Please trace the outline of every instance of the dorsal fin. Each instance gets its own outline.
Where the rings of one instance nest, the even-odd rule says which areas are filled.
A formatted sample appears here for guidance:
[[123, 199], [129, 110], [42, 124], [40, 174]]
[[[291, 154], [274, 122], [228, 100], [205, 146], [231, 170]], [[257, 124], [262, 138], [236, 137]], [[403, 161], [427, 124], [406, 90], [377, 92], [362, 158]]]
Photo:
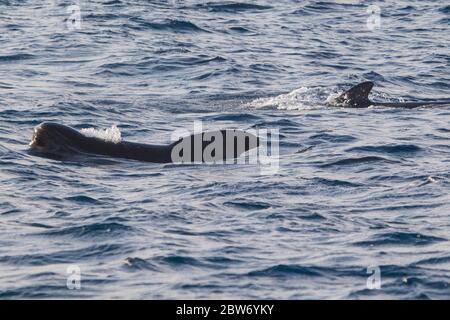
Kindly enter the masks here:
[[335, 101], [337, 103], [347, 107], [362, 108], [369, 107], [371, 103], [368, 97], [374, 85], [373, 82], [368, 81], [359, 84], [353, 87], [338, 97]]

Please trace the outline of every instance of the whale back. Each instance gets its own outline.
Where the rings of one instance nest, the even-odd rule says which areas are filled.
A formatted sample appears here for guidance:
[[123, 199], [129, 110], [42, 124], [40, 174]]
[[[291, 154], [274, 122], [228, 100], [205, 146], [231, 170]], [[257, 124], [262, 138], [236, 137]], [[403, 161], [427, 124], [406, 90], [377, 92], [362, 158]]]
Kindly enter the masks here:
[[222, 130], [203, 132], [184, 137], [170, 145], [171, 151], [171, 161], [177, 163], [221, 163], [225, 161], [238, 158], [246, 152], [255, 148], [259, 147], [260, 143], [259, 138], [252, 133], [240, 130]]
[[44, 122], [35, 128], [30, 146], [33, 153], [55, 159], [66, 159], [74, 156], [97, 155], [157, 163], [188, 163], [203, 162], [217, 163], [229, 159], [236, 159], [245, 152], [259, 146], [259, 140], [257, 136], [241, 130], [223, 130], [199, 133], [184, 137], [169, 145], [159, 145], [145, 144], [123, 141], [118, 142], [106, 141], [96, 137], [89, 137], [70, 127], [55, 123]]

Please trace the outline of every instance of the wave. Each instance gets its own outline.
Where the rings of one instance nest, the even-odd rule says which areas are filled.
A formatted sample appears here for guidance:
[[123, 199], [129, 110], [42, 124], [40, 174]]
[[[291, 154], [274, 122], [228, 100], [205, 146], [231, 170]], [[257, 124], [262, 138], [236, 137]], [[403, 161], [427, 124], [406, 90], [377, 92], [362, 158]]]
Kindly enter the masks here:
[[385, 232], [387, 233], [378, 234], [374, 236], [370, 240], [360, 241], [353, 244], [357, 246], [369, 247], [374, 246], [397, 245], [418, 245], [422, 246], [425, 245], [429, 245], [438, 242], [446, 241], [448, 240], [440, 237], [431, 236], [418, 233], [400, 232]]
[[440, 12], [446, 14], [450, 14], [450, 5], [448, 5], [439, 9]]
[[261, 119], [262, 118], [257, 115], [256, 115], [248, 113], [223, 113], [219, 114], [209, 115], [202, 117], [202, 120], [207, 121], [224, 121], [243, 122], [248, 122]]
[[396, 163], [399, 161], [390, 160], [382, 157], [374, 156], [363, 156], [365, 157], [352, 158], [348, 158], [332, 162], [325, 164], [319, 166], [322, 168], [326, 168], [336, 166], [350, 166], [369, 163], [376, 162]]
[[2, 55], [0, 55], [0, 63], [15, 62], [26, 60], [29, 60], [35, 58], [35, 56], [31, 54], [22, 53], [20, 54]]
[[200, 261], [194, 258], [186, 256], [174, 255], [170, 255], [168, 256], [164, 256], [156, 258], [160, 263], [175, 267], [196, 266], [203, 266], [204, 264]]
[[203, 9], [207, 10], [211, 12], [233, 13], [248, 12], [252, 12], [268, 10], [272, 9], [272, 6], [254, 4], [250, 3], [236, 2], [223, 3], [207, 2], [208, 3], [203, 3], [195, 5], [194, 8], [199, 9]]
[[127, 234], [133, 231], [133, 228], [120, 223], [111, 222], [109, 223], [96, 223], [88, 224], [77, 226], [54, 229], [39, 233], [36, 235], [47, 236], [68, 236], [76, 238], [91, 238], [108, 237], [119, 236], [123, 234]]
[[135, 29], [143, 30], [148, 29], [163, 31], [168, 31], [184, 33], [201, 32], [209, 33], [209, 31], [198, 26], [192, 22], [188, 21], [169, 19], [162, 22], [152, 22], [146, 21], [141, 18], [130, 18], [129, 21], [136, 23], [136, 25], [125, 24], [124, 27], [129, 27]]
[[233, 207], [237, 208], [241, 210], [252, 210], [250, 211], [257, 210], [264, 210], [269, 208], [273, 206], [271, 204], [259, 201], [250, 201], [247, 199], [239, 199], [241, 200], [236, 200], [228, 201], [223, 204], [226, 206]]
[[357, 267], [352, 266], [344, 268], [333, 268], [318, 266], [306, 266], [295, 264], [279, 264], [264, 269], [252, 271], [247, 274], [247, 276], [254, 277], [259, 277], [282, 278], [296, 276], [314, 277], [347, 276], [356, 276], [365, 277], [365, 271], [363, 268]]
[[360, 146], [351, 148], [346, 150], [348, 152], [369, 152], [386, 154], [397, 155], [412, 155], [422, 151], [421, 147], [411, 144], [401, 144], [397, 145], [392, 145], [370, 146]]
[[0, 256], [0, 263], [3, 263], [11, 265], [19, 265], [40, 266], [52, 264], [71, 263], [74, 261], [80, 261], [88, 259], [97, 259], [101, 257], [113, 256], [115, 255], [122, 254], [126, 251], [122, 245], [114, 244], [102, 244], [98, 245], [94, 245], [79, 249], [69, 250], [65, 250], [48, 253], [41, 252], [32, 254], [9, 256]]
[[322, 141], [336, 143], [349, 143], [353, 141], [357, 140], [357, 138], [353, 136], [349, 135], [335, 134], [323, 133], [319, 133], [313, 135], [309, 137], [309, 139]]
[[155, 265], [148, 261], [137, 257], [129, 257], [124, 260], [124, 266], [129, 270], [133, 270], [137, 271], [144, 270], [157, 271], [159, 270], [156, 265]]

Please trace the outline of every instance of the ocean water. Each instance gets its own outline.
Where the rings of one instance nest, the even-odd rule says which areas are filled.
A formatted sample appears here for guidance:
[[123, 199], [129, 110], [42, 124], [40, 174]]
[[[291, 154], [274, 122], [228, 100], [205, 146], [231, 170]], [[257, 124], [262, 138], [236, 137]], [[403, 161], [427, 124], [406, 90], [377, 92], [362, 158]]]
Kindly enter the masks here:
[[[256, 1], [144, 0], [36, 1], [0, 0], [0, 298], [215, 299], [233, 298], [316, 299], [450, 299], [450, 107], [410, 109], [374, 108], [360, 110], [329, 108], [325, 104], [328, 98], [359, 82], [369, 80], [375, 82], [372, 98], [381, 101], [408, 101], [450, 98], [450, 7], [447, 1]], [[167, 165], [118, 160], [108, 162], [84, 161], [59, 161], [37, 157], [27, 153], [33, 127], [44, 121], [54, 121], [99, 134], [145, 143], [169, 143], [174, 130], [192, 129], [197, 120], [206, 129], [229, 128], [279, 130], [279, 165], [273, 173], [263, 172], [259, 164], [211, 165]]]

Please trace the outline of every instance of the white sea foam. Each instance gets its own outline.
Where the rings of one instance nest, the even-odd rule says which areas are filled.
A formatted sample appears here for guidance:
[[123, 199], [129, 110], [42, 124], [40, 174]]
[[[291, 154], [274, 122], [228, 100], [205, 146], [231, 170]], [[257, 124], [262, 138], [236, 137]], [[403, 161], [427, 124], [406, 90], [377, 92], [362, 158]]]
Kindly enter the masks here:
[[282, 94], [274, 97], [260, 98], [254, 100], [246, 104], [247, 108], [248, 107], [259, 109], [268, 109], [272, 108], [282, 110], [307, 110], [314, 109], [320, 107], [324, 105], [328, 95], [324, 93], [322, 88], [315, 88], [301, 87], [286, 94]]
[[[245, 104], [246, 107], [258, 109], [298, 110], [309, 110], [326, 107], [328, 105], [334, 105], [335, 99], [341, 95], [344, 91], [337, 88], [326, 88], [316, 87], [312, 88], [306, 87], [301, 87], [288, 93], [279, 95], [274, 97], [270, 97], [258, 98]], [[392, 99], [386, 94], [378, 92], [373, 92], [371, 95], [371, 99], [378, 101], [395, 102], [400, 102], [405, 99]]]
[[119, 129], [116, 125], [112, 125], [111, 128], [104, 129], [100, 129], [90, 128], [81, 129], [81, 133], [86, 136], [89, 137], [94, 137], [106, 141], [115, 143], [119, 143], [121, 140], [121, 133]]

